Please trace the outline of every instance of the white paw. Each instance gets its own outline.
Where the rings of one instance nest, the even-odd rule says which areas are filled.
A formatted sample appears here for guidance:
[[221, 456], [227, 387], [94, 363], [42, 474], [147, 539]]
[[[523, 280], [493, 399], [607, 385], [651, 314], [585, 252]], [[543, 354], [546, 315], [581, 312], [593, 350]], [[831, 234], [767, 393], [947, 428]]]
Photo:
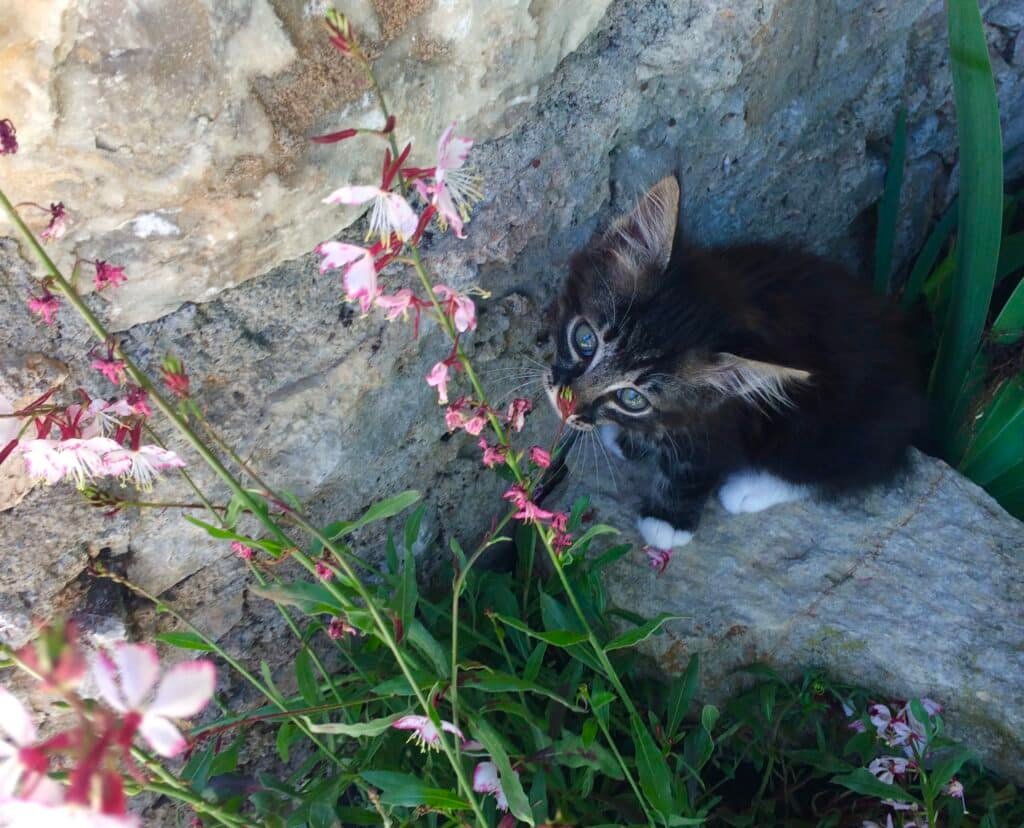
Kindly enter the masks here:
[[640, 517], [637, 523], [637, 527], [646, 544], [659, 549], [670, 549], [687, 545], [691, 540], [693, 536], [692, 532], [677, 529], [667, 522], [653, 517]]
[[620, 460], [626, 460], [618, 442], [618, 437], [621, 432], [620, 427], [614, 424], [602, 424], [598, 428], [600, 438], [602, 444], [609, 454]]
[[746, 470], [731, 475], [721, 487], [718, 494], [720, 501], [727, 512], [733, 514], [758, 512], [775, 505], [803, 499], [810, 494], [807, 486], [790, 483], [767, 472]]

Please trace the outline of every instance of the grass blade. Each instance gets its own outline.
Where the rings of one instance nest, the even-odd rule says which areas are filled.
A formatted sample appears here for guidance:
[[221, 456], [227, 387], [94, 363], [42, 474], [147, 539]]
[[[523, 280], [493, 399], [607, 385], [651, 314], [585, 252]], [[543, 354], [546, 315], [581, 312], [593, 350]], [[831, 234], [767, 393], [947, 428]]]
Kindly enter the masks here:
[[1017, 285], [991, 326], [991, 331], [994, 341], [1000, 344], [1011, 344], [1019, 340], [1024, 334], [1024, 278]]
[[958, 225], [957, 262], [949, 317], [938, 350], [932, 376], [931, 389], [939, 414], [940, 439], [945, 442], [955, 427], [952, 413], [966, 374], [981, 341], [992, 293], [999, 254], [1002, 219], [1002, 141], [996, 92], [978, 0], [948, 0], [948, 21], [961, 173]]
[[1002, 386], [988, 406], [983, 419], [960, 467], [963, 473], [979, 484], [984, 485], [1018, 465], [1024, 455], [1024, 379], [1018, 377]]
[[897, 117], [887, 169], [883, 193], [878, 207], [875, 258], [875, 292], [884, 295], [890, 292], [893, 253], [897, 229], [899, 205], [903, 182], [906, 153], [907, 135], [907, 113], [905, 108], [901, 108]]
[[943, 247], [955, 228], [958, 216], [958, 201], [954, 200], [932, 231], [917, 258], [909, 276], [901, 300], [902, 308], [906, 311], [912, 308], [919, 296], [926, 278], [934, 269], [942, 252]]

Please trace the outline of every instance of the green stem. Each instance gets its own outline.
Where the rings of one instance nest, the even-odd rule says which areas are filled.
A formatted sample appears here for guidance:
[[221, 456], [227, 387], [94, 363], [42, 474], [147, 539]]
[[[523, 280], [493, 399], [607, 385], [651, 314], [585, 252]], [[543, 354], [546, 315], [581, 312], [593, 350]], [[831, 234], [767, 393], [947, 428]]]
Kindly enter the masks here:
[[616, 743], [609, 729], [596, 711], [594, 717], [619, 765], [623, 770], [632, 789], [651, 826], [657, 823], [649, 810], [646, 800], [629, 770], [624, 758], [619, 751]]
[[160, 783], [149, 782], [143, 786], [145, 790], [161, 794], [188, 804], [195, 810], [214, 819], [222, 825], [229, 826], [245, 826], [250, 824], [248, 820], [240, 816], [227, 812], [189, 790], [157, 761], [137, 747], [132, 747], [132, 756], [162, 781]]

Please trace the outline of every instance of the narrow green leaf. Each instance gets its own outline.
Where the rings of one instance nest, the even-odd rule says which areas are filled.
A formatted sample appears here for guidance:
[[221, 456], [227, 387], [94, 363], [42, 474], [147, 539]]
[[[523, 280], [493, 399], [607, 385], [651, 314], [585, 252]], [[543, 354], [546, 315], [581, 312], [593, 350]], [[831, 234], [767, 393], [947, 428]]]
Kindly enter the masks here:
[[570, 555], [576, 554], [587, 549], [591, 541], [596, 537], [609, 534], [619, 534], [619, 530], [609, 525], [601, 524], [596, 524], [591, 527], [572, 544], [565, 554]]
[[437, 676], [445, 678], [450, 677], [450, 664], [447, 654], [436, 639], [419, 620], [414, 619], [405, 630], [405, 640], [419, 652], [426, 657], [435, 671]]
[[641, 790], [654, 809], [666, 819], [671, 815], [673, 798], [672, 793], [672, 776], [665, 757], [657, 746], [644, 723], [638, 717], [631, 717], [631, 731], [636, 753], [635, 757]]
[[421, 494], [414, 490], [407, 490], [378, 502], [373, 505], [359, 518], [351, 526], [344, 534], [352, 532], [369, 524], [389, 518], [401, 513], [421, 499]]
[[852, 772], [832, 777], [832, 781], [857, 793], [879, 799], [911, 803], [918, 803], [917, 799], [899, 786], [883, 783], [865, 768], [858, 768]]
[[428, 787], [415, 777], [402, 772], [379, 771], [362, 771], [361, 776], [370, 784], [382, 791], [382, 802], [389, 805], [403, 807], [416, 807], [422, 805], [445, 810], [464, 810], [469, 808], [469, 803], [449, 791]]
[[878, 206], [875, 257], [875, 276], [874, 281], [875, 291], [881, 295], [886, 295], [890, 292], [893, 252], [898, 223], [898, 213], [903, 181], [906, 154], [907, 132], [907, 112], [905, 108], [901, 108], [897, 116], [882, 197]]
[[536, 646], [530, 654], [526, 662], [523, 672], [523, 677], [529, 681], [535, 681], [540, 672], [547, 649], [547, 644], [541, 640]]
[[290, 747], [296, 736], [299, 732], [291, 721], [284, 721], [278, 729], [275, 744], [278, 755], [283, 764], [287, 764], [290, 756]]
[[954, 278], [950, 313], [939, 345], [932, 376], [931, 389], [940, 417], [940, 435], [945, 445], [956, 426], [950, 418], [972, 360], [980, 344], [992, 295], [1000, 249], [1003, 194], [1002, 140], [996, 92], [985, 33], [977, 0], [947, 0], [947, 13], [961, 171], [956, 274]]
[[991, 326], [991, 333], [995, 342], [1004, 345], [1016, 343], [1024, 334], [1024, 278], [1017, 285]]
[[674, 736], [682, 722], [695, 695], [698, 686], [700, 665], [699, 654], [694, 653], [690, 659], [684, 674], [673, 682], [668, 705], [668, 726], [667, 731], [669, 738]]
[[409, 551], [414, 551], [417, 542], [419, 538], [422, 519], [424, 515], [426, 507], [421, 504], [407, 520], [404, 530], [404, 548]]
[[996, 276], [997, 283], [1006, 277], [1019, 270], [1024, 270], [1024, 230], [1010, 235], [1006, 235], [1002, 238]]
[[[573, 711], [582, 713], [587, 711], [583, 708], [579, 707], [557, 693], [542, 686], [533, 681], [517, 677], [506, 673], [498, 672], [482, 673], [478, 672], [460, 674], [466, 687], [488, 693], [529, 692], [544, 696]], [[547, 646], [543, 642], [538, 646]]]
[[419, 599], [416, 572], [416, 564], [413, 552], [412, 546], [407, 544], [404, 551], [404, 563], [398, 590], [395, 600], [395, 610], [401, 622], [403, 631], [408, 631], [414, 620], [416, 607]]
[[960, 465], [961, 471], [977, 483], [984, 485], [1013, 468], [1024, 455], [1024, 377], [1018, 376], [1003, 384], [986, 408], [980, 423]]
[[625, 556], [632, 548], [631, 544], [621, 544], [612, 547], [593, 560], [589, 566], [589, 571], [595, 574], [599, 573], [618, 560]]
[[155, 636], [156, 640], [159, 642], [182, 649], [199, 651], [204, 652], [213, 652], [214, 648], [197, 634], [186, 631], [180, 632], [169, 632], [161, 633]]
[[253, 547], [260, 548], [275, 557], [280, 557], [283, 550], [282, 544], [272, 541], [252, 538], [212, 525], [192, 516], [184, 515], [185, 520], [202, 529], [212, 538], [226, 540], [236, 540]]
[[608, 652], [618, 649], [632, 647], [644, 641], [652, 635], [665, 623], [669, 620], [682, 618], [686, 616], [668, 613], [661, 613], [653, 619], [649, 620], [640, 626], [617, 637], [607, 644], [604, 649]]
[[321, 614], [325, 613], [335, 615], [345, 612], [348, 607], [340, 603], [324, 584], [305, 581], [287, 583], [280, 583], [265, 587], [257, 585], [250, 588], [253, 594], [279, 604], [294, 606], [307, 615]]
[[909, 275], [901, 300], [902, 307], [906, 311], [911, 309], [919, 297], [926, 278], [934, 270], [942, 251], [943, 247], [956, 226], [958, 215], [958, 202], [954, 201], [933, 229], [921, 250]]
[[505, 625], [524, 633], [531, 637], [563, 649], [575, 644], [587, 641], [587, 634], [566, 630], [549, 630], [544, 632], [536, 631], [517, 619], [495, 613], [494, 616]]
[[295, 659], [295, 670], [298, 688], [303, 699], [309, 707], [313, 707], [322, 703], [322, 698], [318, 684], [313, 672], [312, 660], [307, 648], [303, 647], [298, 652]]
[[320, 724], [313, 723], [308, 717], [304, 716], [303, 720], [312, 732], [317, 733], [355, 737], [373, 737], [388, 730], [400, 716], [392, 714], [388, 716], [374, 719], [365, 722], [345, 723], [335, 723], [331, 722]]
[[491, 759], [497, 767], [501, 785], [507, 799], [511, 813], [523, 822], [534, 825], [532, 810], [518, 775], [513, 770], [503, 739], [491, 725], [481, 718], [474, 718], [474, 732], [489, 754]]

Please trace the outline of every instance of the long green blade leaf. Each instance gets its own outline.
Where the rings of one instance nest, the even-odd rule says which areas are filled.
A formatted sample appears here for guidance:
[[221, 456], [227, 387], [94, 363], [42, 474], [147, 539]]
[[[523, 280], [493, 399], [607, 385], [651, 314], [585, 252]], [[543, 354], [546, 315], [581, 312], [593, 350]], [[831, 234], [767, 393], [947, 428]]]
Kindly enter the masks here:
[[996, 93], [982, 20], [977, 0], [948, 0], [948, 20], [951, 61], [955, 98], [961, 174], [958, 225], [957, 259], [950, 312], [933, 369], [931, 389], [939, 411], [940, 438], [945, 442], [954, 427], [951, 414], [968, 369], [981, 341], [993, 289], [1000, 248], [1003, 192], [1002, 141]]
[[905, 108], [901, 108], [897, 116], [883, 192], [878, 208], [875, 259], [875, 275], [874, 286], [877, 293], [884, 295], [890, 292], [893, 252], [897, 227], [899, 205], [903, 182], [906, 152], [907, 134], [907, 113]]
[[992, 324], [991, 331], [994, 340], [1000, 344], [1011, 344], [1018, 341], [1024, 334], [1024, 278], [1017, 285], [1017, 286]]
[[938, 261], [945, 243], [956, 226], [958, 215], [958, 202], [954, 201], [933, 229], [917, 258], [909, 276], [901, 300], [901, 305], [905, 311], [912, 308], [919, 296], [926, 278], [933, 270]]

